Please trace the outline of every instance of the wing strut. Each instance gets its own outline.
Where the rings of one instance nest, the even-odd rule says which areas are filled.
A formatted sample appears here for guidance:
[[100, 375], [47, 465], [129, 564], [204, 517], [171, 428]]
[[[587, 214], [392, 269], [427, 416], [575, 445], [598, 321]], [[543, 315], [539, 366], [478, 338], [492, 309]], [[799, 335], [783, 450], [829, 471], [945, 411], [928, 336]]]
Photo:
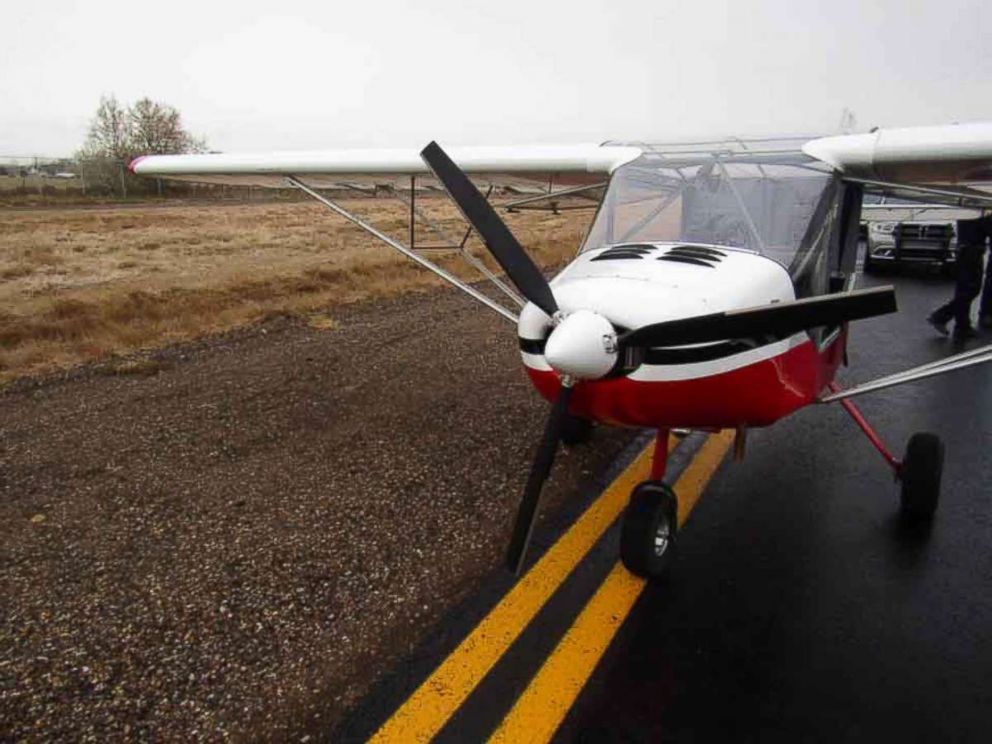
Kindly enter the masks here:
[[374, 227], [332, 200], [319, 193], [293, 175], [286, 178], [289, 184], [302, 191], [400, 253], [414, 261], [513, 323], [517, 323], [518, 318], [516, 314], [442, 268]]
[[[410, 178], [410, 197], [408, 200], [391, 185], [388, 190], [389, 195], [407, 205], [410, 211], [410, 241], [408, 247], [412, 250], [436, 249], [456, 252], [468, 263], [481, 273], [512, 301], [517, 307], [522, 308], [526, 303], [520, 296], [468, 250], [466, 245], [474, 229], [470, 224], [460, 241], [451, 236], [416, 204], [416, 175]], [[415, 221], [418, 217], [443, 243], [437, 246], [418, 246], [415, 241]], [[487, 200], [492, 193], [493, 188], [491, 185], [486, 195]]]
[[926, 197], [929, 201], [962, 208], [987, 208], [992, 206], [992, 194], [975, 188], [950, 186], [942, 188], [905, 183], [884, 181], [847, 176], [842, 176], [842, 181], [864, 185], [868, 191], [906, 198], [919, 197], [919, 201]]
[[941, 374], [992, 361], [992, 345], [987, 345], [982, 347], [874, 380], [820, 398], [818, 402], [828, 403], [883, 389], [916, 381]]

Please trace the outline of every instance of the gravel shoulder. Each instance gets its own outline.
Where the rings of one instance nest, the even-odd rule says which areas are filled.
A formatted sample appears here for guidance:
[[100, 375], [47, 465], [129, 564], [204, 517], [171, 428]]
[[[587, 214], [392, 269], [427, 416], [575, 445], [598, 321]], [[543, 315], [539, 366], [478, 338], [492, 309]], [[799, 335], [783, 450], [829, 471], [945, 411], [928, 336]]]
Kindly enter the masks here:
[[[449, 290], [338, 308], [334, 328], [321, 331], [289, 317], [128, 360], [89, 366], [42, 380], [17, 382], [0, 395], [0, 739], [221, 738], [284, 739], [327, 729], [384, 670], [400, 661], [436, 621], [500, 563], [517, 501], [547, 409], [525, 379], [511, 326]], [[590, 474], [605, 466], [632, 436], [628, 431], [598, 430], [591, 445], [563, 450], [546, 493], [551, 508]]]

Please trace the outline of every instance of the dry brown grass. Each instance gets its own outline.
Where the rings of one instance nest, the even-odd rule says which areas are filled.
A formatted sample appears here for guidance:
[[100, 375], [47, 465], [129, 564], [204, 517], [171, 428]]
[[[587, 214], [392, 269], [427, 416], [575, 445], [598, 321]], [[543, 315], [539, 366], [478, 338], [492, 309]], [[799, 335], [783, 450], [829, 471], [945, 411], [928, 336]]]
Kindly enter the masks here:
[[[153, 347], [251, 323], [276, 313], [307, 315], [316, 328], [333, 328], [333, 306], [364, 299], [390, 296], [437, 286], [442, 282], [315, 203], [272, 203], [228, 205], [115, 207], [92, 209], [9, 210], [0, 215], [0, 382], [141, 348]], [[526, 213], [509, 217], [512, 228], [537, 261], [545, 265], [558, 264], [574, 252], [586, 228], [589, 212], [570, 212], [563, 216]], [[395, 200], [357, 198], [346, 205], [369, 218], [374, 225], [405, 240], [406, 208]], [[461, 223], [447, 200], [431, 199], [427, 209], [458, 235]], [[465, 278], [478, 278], [458, 259], [450, 256], [439, 262]], [[418, 232], [418, 240], [437, 242], [426, 230]], [[472, 250], [479, 256], [483, 250], [476, 242]]]

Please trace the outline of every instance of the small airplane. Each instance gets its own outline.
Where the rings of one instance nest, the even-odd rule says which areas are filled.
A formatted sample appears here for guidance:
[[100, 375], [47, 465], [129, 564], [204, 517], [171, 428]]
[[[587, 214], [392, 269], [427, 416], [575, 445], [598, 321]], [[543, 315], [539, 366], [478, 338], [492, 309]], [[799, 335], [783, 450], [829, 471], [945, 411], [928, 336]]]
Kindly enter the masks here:
[[[623, 563], [635, 574], [654, 578], [667, 572], [676, 540], [676, 494], [663, 482], [670, 431], [677, 429], [736, 430], [736, 453], [743, 454], [747, 428], [767, 426], [804, 406], [838, 401], [881, 454], [901, 484], [901, 513], [909, 519], [930, 520], [938, 503], [944, 453], [942, 441], [934, 433], [914, 433], [901, 460], [890, 452], [850, 399], [854, 396], [992, 360], [992, 344], [842, 391], [833, 378], [847, 359], [848, 323], [897, 310], [892, 286], [855, 289], [861, 205], [866, 193], [978, 209], [992, 207], [992, 194], [980, 188], [992, 182], [992, 123], [960, 125], [876, 130], [870, 133], [816, 138], [759, 139], [653, 145], [642, 143], [562, 146], [455, 148], [450, 155], [433, 141], [421, 151], [365, 150], [288, 153], [145, 156], [130, 163], [135, 174], [198, 181], [297, 188], [516, 324], [523, 364], [535, 388], [553, 404], [518, 508], [507, 557], [508, 567], [519, 574], [525, 560], [542, 490], [560, 442], [583, 441], [593, 422], [658, 430], [650, 479], [635, 487], [623, 517], [620, 552]], [[576, 258], [549, 282], [476, 185], [512, 189], [506, 210], [593, 208], [597, 211]], [[408, 244], [379, 230], [320, 189], [367, 189], [370, 184], [409, 203], [411, 226]], [[418, 208], [417, 195], [441, 185], [471, 225], [460, 243]], [[446, 271], [424, 254], [438, 248], [457, 251], [487, 278], [513, 309]], [[510, 280], [508, 284], [465, 248], [474, 229]], [[417, 246], [414, 222], [418, 216], [445, 241], [441, 245]]]

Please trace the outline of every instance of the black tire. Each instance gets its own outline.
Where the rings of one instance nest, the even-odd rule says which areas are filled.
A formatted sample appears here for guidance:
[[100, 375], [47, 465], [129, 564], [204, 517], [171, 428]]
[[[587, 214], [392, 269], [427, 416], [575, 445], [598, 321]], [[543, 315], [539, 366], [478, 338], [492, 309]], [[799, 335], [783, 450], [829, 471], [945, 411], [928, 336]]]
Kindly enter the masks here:
[[900, 476], [902, 482], [901, 491], [901, 512], [903, 516], [914, 521], [931, 519], [936, 510], [939, 498], [944, 456], [944, 445], [937, 435], [925, 432], [913, 434], [908, 443], [902, 464]]
[[863, 265], [863, 274], [872, 274], [877, 272], [877, 264], [872, 260], [871, 253], [871, 246], [866, 244]]
[[621, 559], [626, 568], [637, 576], [656, 579], [664, 577], [669, 571], [677, 542], [677, 499], [671, 488], [660, 481], [647, 481], [638, 485], [633, 491], [623, 517], [620, 547]]
[[588, 442], [592, 435], [593, 421], [569, 414], [567, 414], [562, 422], [561, 437], [561, 441], [566, 445], [571, 446]]

